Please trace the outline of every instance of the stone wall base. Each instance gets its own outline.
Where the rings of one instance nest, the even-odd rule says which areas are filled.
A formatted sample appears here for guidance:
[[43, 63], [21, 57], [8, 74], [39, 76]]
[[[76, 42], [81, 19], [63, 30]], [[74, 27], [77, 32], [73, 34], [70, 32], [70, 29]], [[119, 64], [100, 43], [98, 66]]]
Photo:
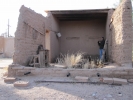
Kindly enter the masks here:
[[97, 77], [97, 74], [99, 74], [101, 78], [102, 77], [119, 78], [132, 79], [133, 79], [133, 68], [129, 67], [125, 67], [109, 68], [105, 68], [89, 69], [71, 69], [55, 68], [39, 68], [27, 67], [19, 65], [9, 65], [8, 71], [8, 75], [9, 77], [14, 76], [26, 76], [23, 74], [32, 75], [39, 75], [43, 76], [56, 77], [66, 77], [68, 73], [70, 73], [70, 77], [82, 76], [87, 77]]

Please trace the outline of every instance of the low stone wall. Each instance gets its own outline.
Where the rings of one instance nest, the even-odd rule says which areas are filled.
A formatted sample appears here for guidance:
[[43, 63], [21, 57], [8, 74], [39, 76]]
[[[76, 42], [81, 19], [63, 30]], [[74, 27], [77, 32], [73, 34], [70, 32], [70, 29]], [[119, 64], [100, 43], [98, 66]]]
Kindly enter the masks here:
[[31, 72], [29, 75], [39, 75], [53, 77], [66, 77], [67, 74], [70, 73], [70, 76], [73, 77], [80, 76], [93, 77], [97, 77], [97, 73], [99, 73], [101, 77], [106, 77], [117, 78], [121, 78], [132, 79], [133, 77], [133, 68], [124, 67], [112, 68], [106, 68], [90, 69], [71, 69], [55, 68], [38, 68], [28, 67], [17, 65], [10, 65], [8, 69], [8, 76], [24, 76], [24, 73]]

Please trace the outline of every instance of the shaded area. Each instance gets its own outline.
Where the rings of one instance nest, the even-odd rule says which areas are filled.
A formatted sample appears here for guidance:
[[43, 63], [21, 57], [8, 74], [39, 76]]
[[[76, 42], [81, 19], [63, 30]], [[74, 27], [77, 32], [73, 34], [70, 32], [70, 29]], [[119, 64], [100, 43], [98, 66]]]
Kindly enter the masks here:
[[57, 11], [51, 11], [51, 12], [55, 17], [61, 21], [68, 21], [83, 20], [98, 19], [106, 19], [107, 18], [107, 14], [109, 9], [100, 9], [96, 10], [71, 10]]

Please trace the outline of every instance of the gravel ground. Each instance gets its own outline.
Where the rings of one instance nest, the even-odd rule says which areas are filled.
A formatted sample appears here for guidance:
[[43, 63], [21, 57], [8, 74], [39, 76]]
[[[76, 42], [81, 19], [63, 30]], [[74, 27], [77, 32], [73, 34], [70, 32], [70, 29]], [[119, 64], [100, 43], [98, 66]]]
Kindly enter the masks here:
[[6, 67], [13, 62], [12, 58], [0, 58], [0, 69]]
[[[14, 87], [13, 84], [10, 84], [4, 83], [3, 79], [2, 74], [4, 71], [3, 69], [0, 69], [0, 100], [133, 100], [133, 84], [131, 84], [120, 86], [105, 85], [103, 84], [99, 85], [93, 84], [89, 84], [77, 83], [79, 84], [73, 83], [36, 83], [33, 81], [40, 80], [72, 80], [72, 78], [54, 77], [55, 78], [49, 77], [37, 76], [33, 76], [17, 77], [17, 78], [25, 81], [29, 81], [29, 86], [24, 88], [25, 87]], [[117, 95], [121, 92], [122, 96]]]

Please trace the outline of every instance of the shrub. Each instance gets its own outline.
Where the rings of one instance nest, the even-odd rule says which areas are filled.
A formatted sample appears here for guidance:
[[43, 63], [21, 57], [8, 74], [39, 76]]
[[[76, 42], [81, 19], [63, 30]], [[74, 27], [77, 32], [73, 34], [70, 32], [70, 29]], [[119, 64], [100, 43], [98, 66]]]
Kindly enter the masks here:
[[61, 58], [57, 58], [57, 62], [60, 64], [62, 64], [70, 68], [76, 67], [79, 62], [82, 62], [82, 59], [83, 53], [79, 52], [76, 53], [74, 54], [75, 53], [71, 54], [67, 53], [66, 55], [62, 55], [61, 53]]

